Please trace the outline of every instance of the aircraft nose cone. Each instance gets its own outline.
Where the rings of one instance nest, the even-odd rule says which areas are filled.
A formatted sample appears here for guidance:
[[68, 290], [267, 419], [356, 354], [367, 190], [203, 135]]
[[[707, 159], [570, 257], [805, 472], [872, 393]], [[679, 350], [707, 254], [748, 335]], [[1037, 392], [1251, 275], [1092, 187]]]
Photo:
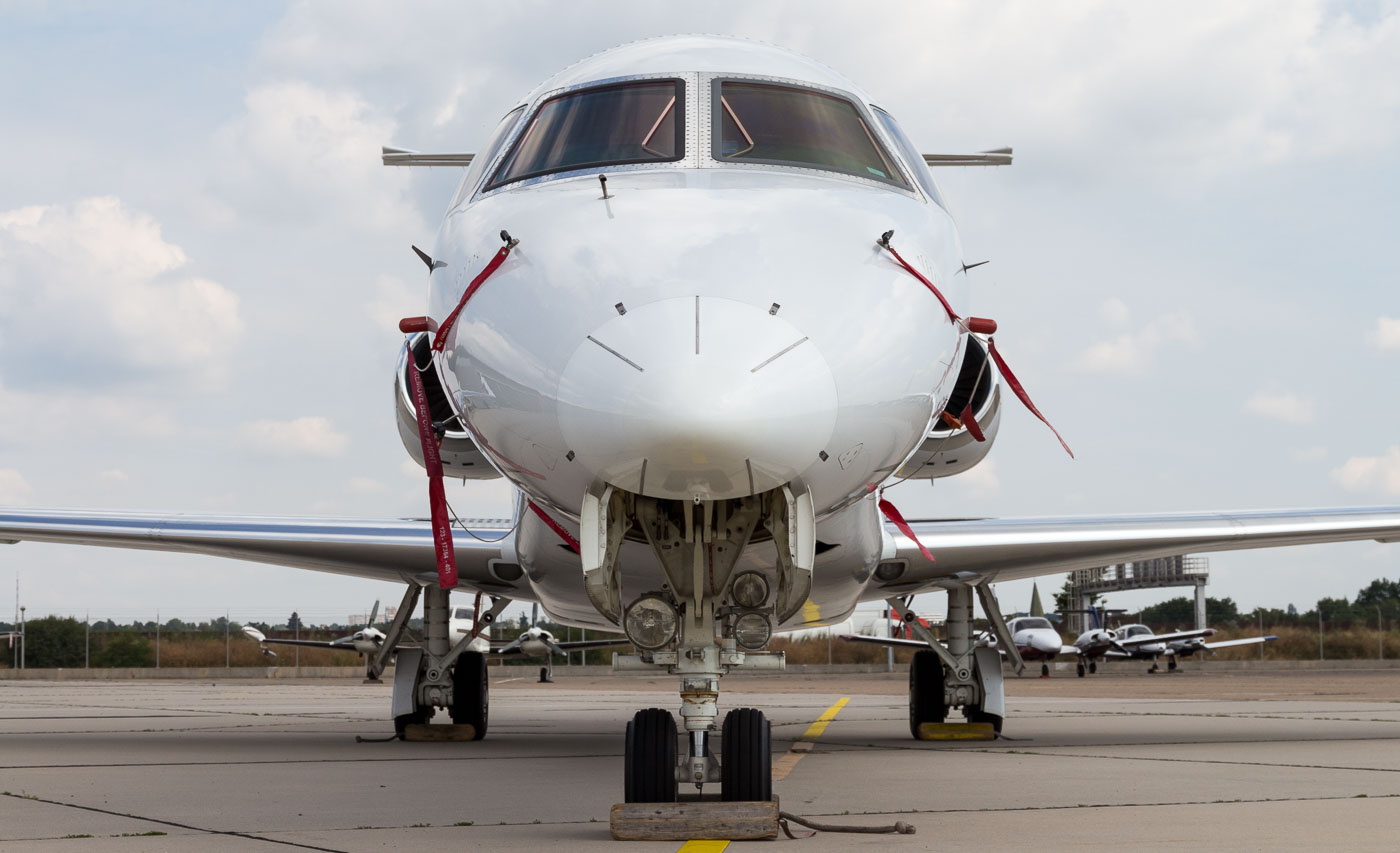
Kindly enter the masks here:
[[614, 486], [658, 498], [716, 500], [763, 492], [788, 482], [819, 459], [834, 429], [837, 404], [835, 381], [823, 355], [804, 333], [777, 313], [732, 299], [681, 296], [636, 306], [603, 324], [578, 345], [561, 375], [559, 420], [562, 433], [580, 463]]

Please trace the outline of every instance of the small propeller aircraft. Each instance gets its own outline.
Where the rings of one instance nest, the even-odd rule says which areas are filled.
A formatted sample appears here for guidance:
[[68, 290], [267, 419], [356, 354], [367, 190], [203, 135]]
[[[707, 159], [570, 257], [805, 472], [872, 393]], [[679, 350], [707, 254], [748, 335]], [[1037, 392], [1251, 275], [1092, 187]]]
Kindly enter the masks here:
[[[470, 651], [497, 656], [519, 655], [546, 658], [549, 665], [540, 669], [540, 682], [547, 683], [552, 679], [552, 655], [566, 656], [571, 651], [629, 645], [625, 639], [606, 639], [570, 641], [558, 641], [550, 631], [534, 625], [508, 643], [494, 648], [485, 635], [474, 636], [469, 646]], [[244, 626], [243, 634], [261, 645], [263, 654], [275, 658], [276, 654], [268, 645], [298, 646], [357, 652], [367, 658], [366, 679], [377, 682], [379, 673], [371, 668], [374, 658], [383, 648], [387, 635], [374, 626], [381, 602], [376, 601], [365, 626], [352, 634], [333, 640], [314, 640], [294, 638], [270, 638], [254, 626]], [[474, 607], [455, 607], [448, 618], [453, 636], [471, 634], [475, 627]], [[389, 653], [405, 647], [419, 648], [419, 644], [400, 644]]]
[[1269, 635], [1206, 643], [1204, 638], [1217, 634], [1217, 629], [1208, 628], [1157, 634], [1144, 624], [1129, 624], [1114, 629], [1094, 628], [1081, 634], [1073, 647], [1081, 656], [1080, 675], [1084, 674], [1084, 661], [1089, 661], [1089, 672], [1096, 672], [1096, 659], [1136, 659], [1153, 661], [1148, 673], [1161, 672], [1157, 658], [1165, 655], [1168, 659], [1167, 671], [1177, 671], [1177, 657], [1188, 657], [1199, 651], [1213, 651], [1223, 648], [1262, 643], [1276, 640], [1277, 636]]

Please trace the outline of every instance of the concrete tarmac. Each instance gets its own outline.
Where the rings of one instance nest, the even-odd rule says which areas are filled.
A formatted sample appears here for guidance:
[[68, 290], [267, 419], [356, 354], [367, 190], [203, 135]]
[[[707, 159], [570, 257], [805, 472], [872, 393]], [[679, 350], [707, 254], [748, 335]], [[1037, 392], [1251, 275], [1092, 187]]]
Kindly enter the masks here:
[[[974, 849], [1036, 851], [1080, 849], [1396, 849], [1400, 838], [1400, 670], [1337, 673], [1120, 675], [1106, 678], [1009, 679], [1006, 739], [988, 743], [919, 743], [909, 739], [903, 675], [729, 677], [722, 682], [722, 708], [761, 707], [773, 722], [775, 762], [787, 774], [773, 785], [784, 810], [835, 823], [914, 823], [914, 836], [826, 834], [771, 843], [806, 850], [893, 849]], [[609, 806], [621, 798], [622, 731], [635, 709], [678, 705], [673, 678], [569, 678], [557, 670], [555, 685], [535, 684], [532, 670], [494, 671], [490, 735], [479, 743], [356, 742], [355, 735], [386, 736], [389, 687], [340, 682], [3, 682], [0, 691], [0, 851], [308, 850], [677, 850], [683, 843], [614, 843], [608, 833]], [[842, 699], [849, 699], [808, 750], [789, 750], [817, 718]]]

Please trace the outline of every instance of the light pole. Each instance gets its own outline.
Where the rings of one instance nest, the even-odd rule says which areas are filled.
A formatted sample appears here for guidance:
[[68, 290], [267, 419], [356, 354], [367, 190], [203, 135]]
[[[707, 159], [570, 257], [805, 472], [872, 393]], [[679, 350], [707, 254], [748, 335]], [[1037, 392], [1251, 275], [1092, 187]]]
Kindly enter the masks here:
[[1319, 660], [1325, 660], [1324, 642], [1323, 635], [1323, 619], [1321, 602], [1319, 602], [1317, 607], [1318, 613], [1319, 635]]
[[1378, 618], [1378, 660], [1383, 660], [1383, 646], [1384, 632], [1381, 608], [1378, 602], [1375, 606]]
[[[1262, 637], [1264, 629], [1263, 626], [1263, 609], [1259, 608], [1259, 632]], [[1262, 662], [1264, 659], [1264, 649], [1265, 643], [1261, 642], [1259, 644], [1260, 658]]]
[[20, 669], [24, 669], [26, 662], [26, 644], [25, 613], [26, 607], [22, 605], [20, 607]]

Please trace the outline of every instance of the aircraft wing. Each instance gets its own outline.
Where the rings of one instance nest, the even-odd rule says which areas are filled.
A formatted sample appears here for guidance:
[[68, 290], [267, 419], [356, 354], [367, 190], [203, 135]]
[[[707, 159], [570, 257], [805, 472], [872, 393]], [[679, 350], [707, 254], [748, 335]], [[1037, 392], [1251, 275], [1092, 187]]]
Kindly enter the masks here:
[[1079, 647], [1072, 645], [1062, 645], [1060, 652], [1061, 655], [1072, 656], [1077, 656], [1082, 654], [1081, 650]]
[[[202, 554], [396, 582], [436, 583], [437, 574], [431, 529], [428, 520], [402, 519], [380, 520], [234, 516], [0, 508], [0, 543], [32, 541]], [[528, 599], [528, 587], [504, 583], [489, 570], [489, 563], [503, 557], [503, 548], [511, 545], [509, 521], [470, 525], [482, 542], [457, 527], [453, 533], [461, 588]]]
[[1167, 643], [1203, 637], [1216, 633], [1215, 629], [1208, 628], [1199, 630], [1183, 631], [1164, 634], [1142, 635], [1126, 639], [1117, 640], [1118, 645], [1129, 648], [1158, 643]]
[[902, 638], [894, 638], [852, 634], [840, 634], [840, 638], [848, 641], [872, 643], [887, 646], [929, 649], [928, 644], [921, 640]]
[[334, 641], [301, 640], [295, 639], [265, 638], [258, 641], [263, 645], [283, 645], [322, 648], [354, 652], [358, 651], [352, 643], [342, 643]]
[[[553, 641], [549, 644], [556, 653], [600, 648], [629, 646], [631, 641], [620, 639], [602, 640]], [[492, 649], [491, 654], [501, 656], [521, 655], [525, 654], [518, 640], [501, 647]]]
[[586, 649], [626, 646], [631, 645], [630, 641], [622, 638], [607, 640], [555, 641], [554, 645], [567, 651]]
[[895, 581], [870, 589], [878, 597], [930, 591], [955, 580], [1003, 581], [1060, 573], [1170, 555], [1361, 540], [1400, 542], [1400, 507], [1355, 508], [1186, 513], [1162, 515], [910, 521], [911, 528], [936, 559], [932, 564], [921, 555], [916, 543], [891, 525], [887, 528], [896, 545], [897, 558], [906, 562], [907, 570]]
[[1268, 635], [1266, 636], [1261, 636], [1202, 644], [1202, 648], [1213, 650], [1223, 648], [1261, 643], [1265, 642], [1274, 641], [1278, 639], [1276, 635]]

